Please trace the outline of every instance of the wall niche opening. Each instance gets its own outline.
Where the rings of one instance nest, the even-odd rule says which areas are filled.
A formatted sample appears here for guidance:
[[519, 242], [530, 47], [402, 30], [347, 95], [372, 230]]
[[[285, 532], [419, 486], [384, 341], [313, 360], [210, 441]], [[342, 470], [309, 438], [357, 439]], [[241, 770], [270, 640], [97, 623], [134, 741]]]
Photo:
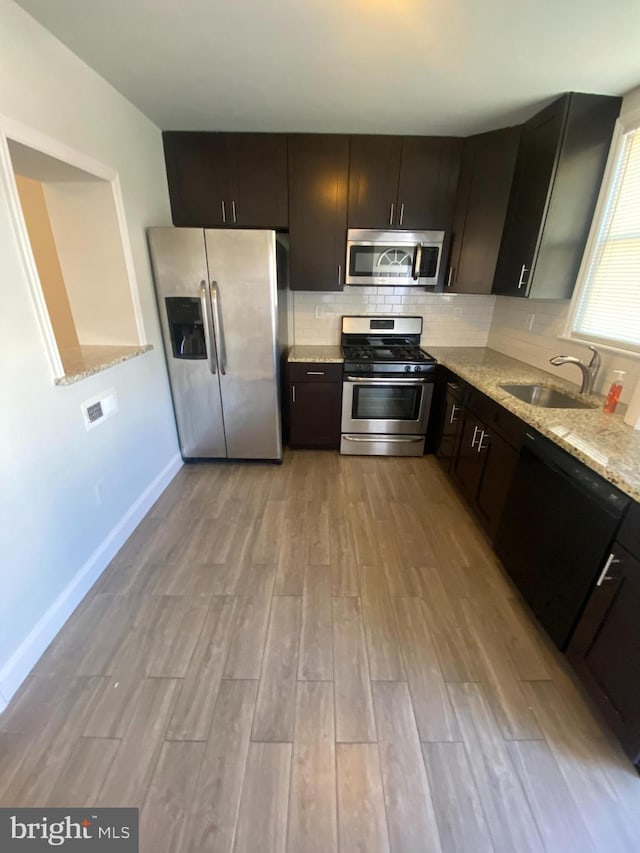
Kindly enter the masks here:
[[56, 378], [57, 382], [73, 381], [145, 349], [132, 292], [132, 282], [125, 252], [112, 181], [9, 138], [8, 148], [25, 225], [43, 296], [62, 367], [62, 376]]

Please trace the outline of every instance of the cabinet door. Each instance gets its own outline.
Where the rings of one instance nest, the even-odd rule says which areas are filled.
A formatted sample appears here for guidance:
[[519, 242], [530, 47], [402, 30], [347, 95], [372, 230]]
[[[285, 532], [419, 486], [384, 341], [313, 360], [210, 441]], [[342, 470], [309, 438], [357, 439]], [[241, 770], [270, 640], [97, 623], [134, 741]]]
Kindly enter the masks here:
[[568, 95], [549, 106], [524, 125], [517, 160], [513, 187], [507, 214], [507, 221], [496, 270], [493, 292], [513, 296], [527, 296], [537, 245], [552, 184], [554, 169], [564, 127], [568, 104]]
[[445, 471], [449, 472], [453, 462], [462, 423], [462, 405], [458, 398], [449, 390], [446, 391], [445, 401], [442, 425], [436, 454], [439, 461]]
[[521, 128], [515, 127], [469, 137], [464, 144], [461, 169], [453, 221], [453, 242], [451, 258], [451, 268], [446, 280], [448, 291], [464, 293], [491, 293], [513, 177]]
[[502, 513], [518, 460], [518, 453], [503, 440], [493, 432], [490, 436], [486, 431], [480, 436], [479, 455], [483, 458], [481, 474], [475, 498], [475, 503], [479, 517], [493, 541], [497, 533]]
[[174, 226], [207, 227], [224, 225], [230, 222], [230, 212], [226, 210], [228, 195], [227, 166], [227, 150], [225, 134], [193, 132], [164, 132], [163, 138], [168, 184]]
[[288, 224], [287, 157], [287, 140], [284, 134], [248, 134], [227, 134], [229, 169], [229, 208], [227, 217], [230, 223], [239, 227], [270, 228], [286, 228]]
[[640, 764], [640, 684], [638, 678], [640, 653], [640, 561], [616, 543], [612, 550], [606, 575], [594, 589], [571, 641], [567, 654], [574, 667], [620, 739], [627, 753], [636, 765]]
[[342, 387], [341, 383], [315, 381], [290, 383], [289, 388], [290, 420], [290, 445], [294, 448], [338, 449], [340, 444], [341, 396]]
[[396, 227], [407, 229], [449, 229], [451, 225], [456, 189], [459, 175], [462, 140], [451, 137], [426, 137], [410, 136], [402, 138], [402, 151], [398, 195], [398, 217]]
[[347, 136], [321, 135], [291, 135], [289, 139], [289, 223], [290, 245], [290, 281], [292, 290], [321, 291], [341, 290], [344, 282], [344, 268], [346, 253], [347, 181], [349, 140]]
[[348, 228], [380, 228], [397, 227], [399, 220], [399, 212], [397, 203], [402, 137], [377, 135], [379, 136], [358, 135], [350, 138], [350, 146], [348, 216]]
[[481, 438], [483, 425], [466, 407], [462, 412], [462, 420], [460, 440], [457, 454], [454, 460], [452, 471], [453, 478], [457, 482], [465, 496], [471, 503], [475, 502], [476, 496], [484, 462], [484, 456], [478, 450], [479, 443]]

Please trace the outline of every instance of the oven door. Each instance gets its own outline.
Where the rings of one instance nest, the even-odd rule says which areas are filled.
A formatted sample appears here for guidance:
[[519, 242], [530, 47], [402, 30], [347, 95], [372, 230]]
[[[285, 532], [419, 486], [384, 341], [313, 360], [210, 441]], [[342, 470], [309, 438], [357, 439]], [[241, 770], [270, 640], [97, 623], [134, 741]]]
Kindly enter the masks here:
[[382, 378], [345, 376], [343, 388], [341, 431], [345, 433], [401, 435], [425, 435], [433, 390], [433, 379], [408, 377]]

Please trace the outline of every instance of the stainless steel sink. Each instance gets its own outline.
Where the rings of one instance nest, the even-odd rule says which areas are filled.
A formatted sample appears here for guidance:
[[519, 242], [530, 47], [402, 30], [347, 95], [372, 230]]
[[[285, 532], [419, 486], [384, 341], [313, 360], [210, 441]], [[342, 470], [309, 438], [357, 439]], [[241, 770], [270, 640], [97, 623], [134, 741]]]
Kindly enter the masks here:
[[517, 398], [531, 405], [548, 408], [564, 408], [587, 409], [596, 408], [595, 404], [584, 400], [578, 399], [568, 394], [541, 385], [515, 384], [502, 384], [501, 388]]

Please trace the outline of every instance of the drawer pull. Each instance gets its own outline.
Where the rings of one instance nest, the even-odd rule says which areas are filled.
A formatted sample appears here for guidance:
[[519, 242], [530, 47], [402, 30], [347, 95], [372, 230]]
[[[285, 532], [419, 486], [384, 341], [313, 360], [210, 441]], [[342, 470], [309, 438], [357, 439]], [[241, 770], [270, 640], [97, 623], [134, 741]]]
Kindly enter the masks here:
[[306, 371], [306, 374], [309, 375], [315, 375], [324, 376], [324, 371]]
[[295, 403], [296, 401], [296, 396], [295, 385], [292, 385], [292, 402]]
[[474, 428], [474, 431], [473, 436], [471, 442], [471, 448], [475, 448], [476, 438], [478, 432], [482, 432], [480, 427], [476, 425]]
[[460, 408], [457, 405], [453, 404], [451, 409], [451, 413], [449, 423], [452, 424], [459, 419], [456, 416], [456, 415]]

